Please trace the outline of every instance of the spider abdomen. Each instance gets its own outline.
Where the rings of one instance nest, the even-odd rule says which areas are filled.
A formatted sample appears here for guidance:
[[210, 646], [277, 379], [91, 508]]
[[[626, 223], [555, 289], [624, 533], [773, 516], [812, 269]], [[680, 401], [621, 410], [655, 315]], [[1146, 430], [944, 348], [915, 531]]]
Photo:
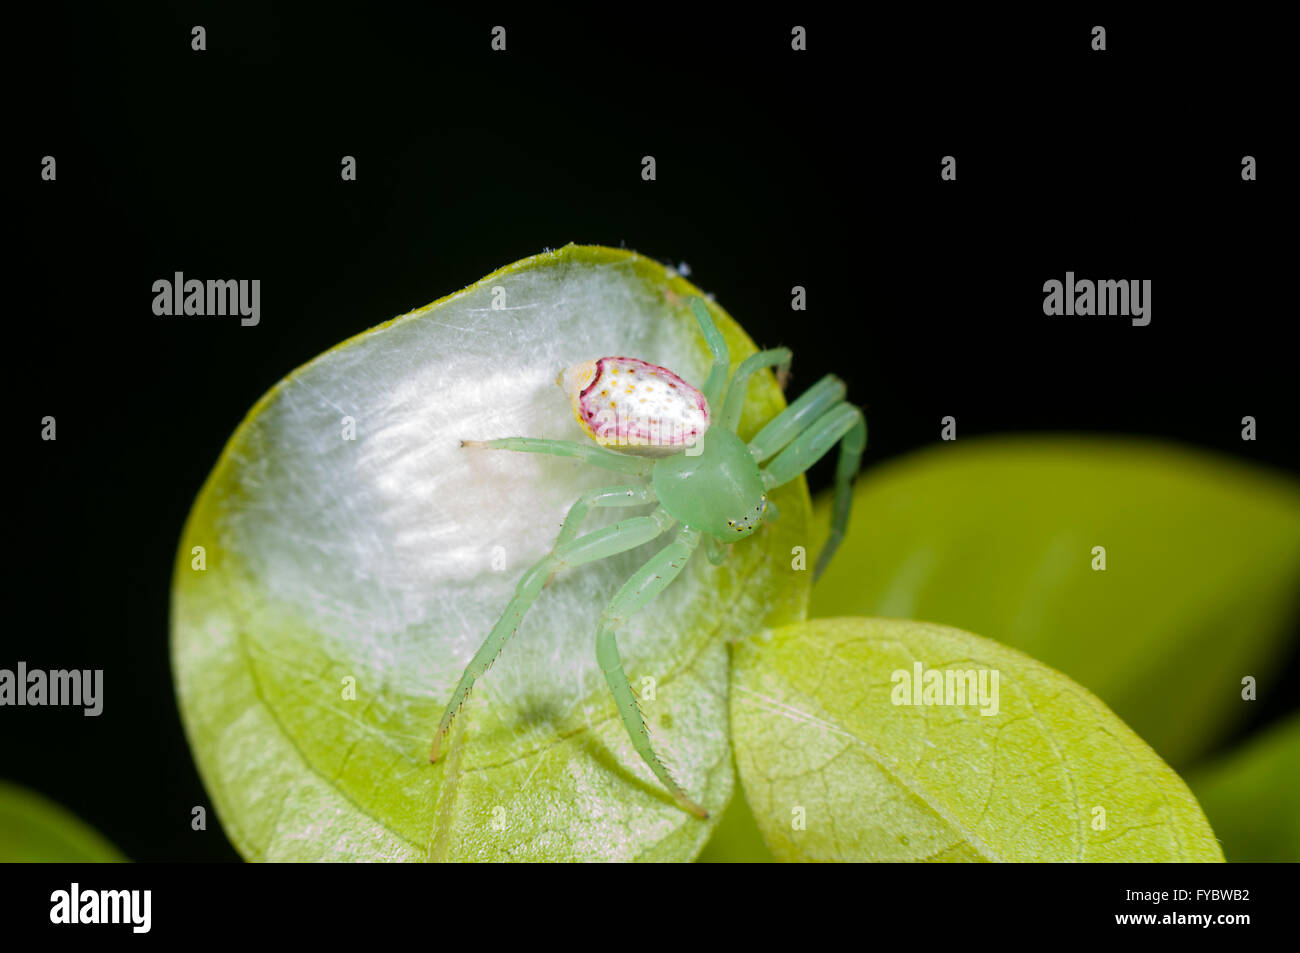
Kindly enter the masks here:
[[572, 366], [563, 372], [557, 381], [569, 397], [576, 419], [590, 438], [598, 444], [613, 450], [642, 455], [664, 455], [678, 452], [695, 444], [709, 427], [710, 409], [703, 394], [669, 369], [633, 358], [606, 357]]

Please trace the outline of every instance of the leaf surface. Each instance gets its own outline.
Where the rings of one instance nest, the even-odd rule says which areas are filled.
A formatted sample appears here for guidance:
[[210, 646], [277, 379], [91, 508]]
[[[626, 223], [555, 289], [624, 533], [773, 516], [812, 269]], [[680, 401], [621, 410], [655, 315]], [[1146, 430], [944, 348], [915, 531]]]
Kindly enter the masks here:
[[0, 781], [0, 863], [121, 863], [127, 860], [114, 846], [95, 830], [61, 806], [37, 793], [9, 782]]
[[1191, 773], [1189, 781], [1222, 843], [1227, 859], [1233, 862], [1300, 862], [1300, 715], [1293, 716], [1248, 740], [1241, 748]]
[[[993, 641], [945, 626], [895, 620], [844, 618], [811, 620], [767, 631], [738, 647], [733, 668], [731, 711], [737, 764], [743, 788], [766, 841], [779, 860], [868, 861], [1215, 861], [1223, 859], [1211, 829], [1183, 781], [1096, 697], [1061, 674]], [[948, 672], [986, 675], [979, 697], [947, 695]], [[922, 671], [920, 700], [896, 673], [913, 676], [919, 663]], [[942, 673], [944, 694], [926, 697], [930, 671]]]
[[[812, 596], [812, 617], [852, 615], [921, 619], [960, 627], [1017, 648], [1070, 676], [1097, 694], [1174, 766], [1187, 766], [1233, 729], [1247, 711], [1240, 698], [1241, 677], [1268, 669], [1285, 651], [1300, 594], [1300, 485], [1282, 476], [1201, 452], [1138, 440], [1043, 436], [962, 440], [917, 453], [864, 473], [858, 482], [849, 536]], [[820, 497], [815, 510], [821, 536], [828, 524], [829, 498]], [[1105, 571], [1094, 570], [1096, 547], [1105, 547]]]

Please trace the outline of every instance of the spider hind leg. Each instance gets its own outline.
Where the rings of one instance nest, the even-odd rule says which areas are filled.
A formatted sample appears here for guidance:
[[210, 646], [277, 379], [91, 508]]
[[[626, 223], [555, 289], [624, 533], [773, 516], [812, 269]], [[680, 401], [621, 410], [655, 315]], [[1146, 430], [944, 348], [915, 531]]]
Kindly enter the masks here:
[[669, 585], [683, 569], [700, 542], [700, 533], [684, 527], [676, 539], [666, 545], [624, 584], [601, 615], [596, 644], [597, 659], [617, 704], [620, 715], [635, 749], [654, 774], [686, 811], [703, 820], [708, 817], [708, 811], [688, 796], [653, 749], [644, 717], [624, 670], [615, 637], [615, 629], [630, 615], [645, 606]]

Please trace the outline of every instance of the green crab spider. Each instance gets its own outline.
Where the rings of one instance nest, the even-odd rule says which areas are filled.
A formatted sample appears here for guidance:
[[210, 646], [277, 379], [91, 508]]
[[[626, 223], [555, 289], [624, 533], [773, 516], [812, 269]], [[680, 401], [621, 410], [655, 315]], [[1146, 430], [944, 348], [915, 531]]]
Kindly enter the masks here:
[[[572, 457], [624, 475], [648, 481], [595, 489], [583, 494], [569, 509], [552, 551], [525, 572], [503, 614], [467, 666], [442, 717], [430, 751], [430, 762], [439, 760], [442, 743], [475, 681], [487, 671], [540, 593], [558, 571], [609, 557], [661, 537], [678, 523], [681, 530], [619, 589], [598, 619], [595, 653], [635, 750], [682, 807], [701, 819], [708, 812], [685, 793], [651, 745], [647, 726], [622, 664], [614, 633], [630, 615], [646, 606], [675, 579], [703, 540], [710, 562], [721, 564], [731, 543], [743, 539], [780, 515], [766, 493], [799, 477], [838, 443], [840, 447], [830, 536], [815, 565], [814, 580], [825, 568], [846, 532], [852, 500], [852, 486], [866, 442], [866, 424], [861, 409], [844, 401], [845, 384], [833, 375], [825, 376], [744, 443], [736, 433], [750, 377], [761, 368], [787, 368], [793, 354], [786, 347], [761, 351], [744, 360], [729, 379], [728, 347], [700, 297], [689, 302], [714, 359], [702, 393], [665, 368], [630, 358], [611, 357], [577, 364], [556, 380], [568, 392], [577, 420], [594, 443], [518, 437], [460, 443], [466, 448], [510, 450]], [[579, 537], [578, 530], [591, 507], [626, 507], [658, 503], [651, 515], [628, 518]], [[710, 408], [722, 407], [721, 419], [710, 428]]]

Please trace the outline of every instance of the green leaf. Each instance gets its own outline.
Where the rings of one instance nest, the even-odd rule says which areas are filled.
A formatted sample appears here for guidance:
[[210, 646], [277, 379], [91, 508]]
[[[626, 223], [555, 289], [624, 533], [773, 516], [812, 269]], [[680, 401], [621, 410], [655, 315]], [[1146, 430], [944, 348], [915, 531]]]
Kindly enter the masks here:
[[91, 827], [54, 802], [32, 791], [5, 781], [0, 781], [0, 863], [118, 863], [127, 861], [116, 848]]
[[1189, 777], [1189, 782], [1210, 819], [1230, 861], [1300, 862], [1300, 714], [1292, 717], [1248, 741], [1246, 745], [1212, 764], [1198, 770]]
[[[1180, 778], [1138, 737], [1086, 689], [1013, 649], [950, 627], [908, 621], [846, 618], [801, 622], [765, 632], [738, 648], [733, 666], [731, 712], [737, 764], [743, 788], [768, 845], [779, 860], [964, 861], [1212, 861], [1223, 859], [1204, 815]], [[986, 672], [978, 704], [894, 704], [903, 684], [896, 673], [912, 674], [919, 663], [923, 672]]]
[[[627, 477], [554, 456], [461, 449], [459, 440], [519, 436], [585, 440], [554, 380], [562, 367], [601, 355], [635, 355], [702, 382], [710, 359], [686, 299], [698, 289], [644, 257], [613, 249], [571, 246], [510, 265], [460, 292], [347, 341], [290, 375], [261, 400], [233, 435], [189, 515], [175, 565], [172, 626], [173, 669], [187, 734], [218, 814], [233, 843], [247, 859], [424, 860], [691, 859], [712, 828], [679, 809], [632, 749], [594, 656], [599, 613], [617, 589], [655, 550], [655, 544], [560, 575], [542, 595], [461, 713], [440, 763], [426, 762], [432, 735], [461, 672], [503, 610], [524, 570], [551, 548], [567, 508], [586, 489], [629, 482]], [[666, 593], [619, 631], [626, 669], [635, 687], [654, 677], [657, 698], [643, 702], [658, 750], [689, 793], [717, 813], [734, 785], [726, 714], [727, 640], [806, 614], [807, 574], [789, 572], [788, 553], [808, 532], [810, 502], [801, 480], [776, 494], [784, 518], [740, 546], [720, 569], [699, 555]], [[749, 434], [785, 404], [771, 374], [762, 374], [751, 386], [741, 433]], [[720, 307], [710, 305], [737, 363], [756, 348]], [[595, 510], [586, 525], [594, 528], [641, 510]], [[356, 440], [343, 439], [344, 417], [355, 421]], [[195, 547], [204, 547], [206, 569], [194, 570]]]
[[742, 790], [738, 785], [735, 793], [715, 828], [710, 839], [697, 859], [698, 863], [772, 863], [775, 859], [767, 847]]
[[[1282, 652], [1297, 605], [1296, 579], [1300, 577], [1300, 485], [1274, 473], [1199, 452], [1139, 440], [1043, 437], [958, 440], [907, 457], [863, 474], [856, 491], [850, 533], [836, 559], [813, 591], [812, 617], [854, 615], [925, 619], [981, 633], [1057, 668], [1099, 695], [1171, 764], [1185, 766], [1238, 724], [1246, 709], [1240, 699], [1240, 678], [1266, 669]], [[1106, 571], [1092, 569], [1097, 546], [1105, 547]], [[824, 534], [829, 500], [822, 498], [815, 509]]]

